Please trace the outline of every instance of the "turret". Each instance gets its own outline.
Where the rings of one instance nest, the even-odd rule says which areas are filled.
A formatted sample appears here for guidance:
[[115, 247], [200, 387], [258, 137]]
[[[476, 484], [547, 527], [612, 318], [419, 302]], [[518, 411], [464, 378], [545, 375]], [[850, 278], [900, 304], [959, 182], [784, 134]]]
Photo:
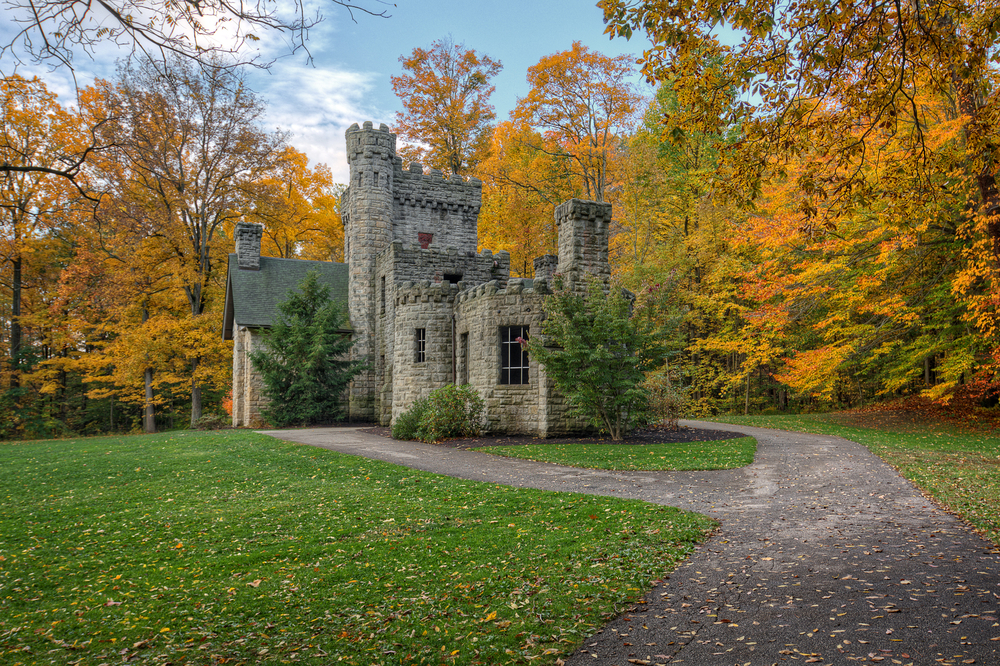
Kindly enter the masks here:
[[352, 419], [370, 420], [375, 418], [375, 380], [376, 354], [375, 335], [376, 291], [375, 280], [376, 258], [389, 244], [392, 238], [394, 171], [396, 164], [396, 137], [384, 123], [376, 130], [371, 122], [365, 122], [362, 129], [356, 123], [346, 131], [347, 157], [350, 169], [350, 184], [342, 199], [341, 212], [344, 225], [345, 259], [349, 265], [348, 298], [349, 313], [355, 341], [351, 354], [355, 359], [367, 361], [370, 369], [356, 378], [352, 384], [350, 400], [350, 415]]
[[558, 229], [558, 256], [557, 269], [566, 287], [581, 293], [585, 291], [588, 276], [601, 282], [606, 292], [609, 287], [610, 275], [609, 256], [609, 227], [612, 215], [612, 205], [607, 203], [573, 199], [560, 204], [555, 211], [555, 219]]

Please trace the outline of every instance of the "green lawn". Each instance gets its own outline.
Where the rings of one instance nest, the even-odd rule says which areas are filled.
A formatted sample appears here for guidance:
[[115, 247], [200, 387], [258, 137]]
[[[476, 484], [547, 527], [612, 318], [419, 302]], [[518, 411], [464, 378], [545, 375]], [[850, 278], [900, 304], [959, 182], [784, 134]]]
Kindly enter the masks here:
[[486, 447], [475, 449], [479, 452], [577, 467], [618, 471], [693, 470], [709, 470], [737, 468], [752, 464], [756, 450], [756, 440], [746, 437], [719, 441], [699, 442], [665, 443], [649, 445], [628, 445], [604, 443], [596, 444], [550, 444]]
[[527, 490], [456, 480], [237, 431], [0, 444], [0, 664], [222, 663], [477, 664], [550, 663], [569, 653], [606, 618], [617, 613], [684, 557], [714, 524], [706, 517], [634, 501]]
[[[712, 420], [760, 427], [834, 435], [863, 444], [901, 472], [903, 476], [980, 530], [988, 538], [1000, 546], [1000, 436], [993, 430], [977, 429], [972, 422], [965, 428], [933, 423], [926, 419], [893, 419], [876, 413], [859, 415], [833, 413], [779, 416], [725, 416]], [[878, 427], [859, 427], [858, 422], [867, 422]]]

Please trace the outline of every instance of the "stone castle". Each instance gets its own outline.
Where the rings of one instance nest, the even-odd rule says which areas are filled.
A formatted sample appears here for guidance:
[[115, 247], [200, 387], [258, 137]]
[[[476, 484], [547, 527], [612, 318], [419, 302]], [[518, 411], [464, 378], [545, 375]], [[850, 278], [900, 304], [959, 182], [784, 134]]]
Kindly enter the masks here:
[[384, 124], [377, 129], [370, 122], [350, 127], [346, 134], [351, 183], [341, 199], [346, 264], [260, 257], [261, 226], [241, 222], [236, 231], [236, 252], [230, 255], [223, 336], [234, 340], [233, 423], [237, 426], [255, 425], [261, 405], [260, 380], [247, 358], [262, 328], [267, 328], [279, 304], [309, 270], [316, 270], [348, 312], [354, 343], [352, 357], [366, 361], [369, 369], [354, 380], [347, 394], [350, 420], [389, 423], [434, 389], [450, 383], [471, 385], [485, 400], [489, 431], [545, 437], [589, 430], [587, 421], [569, 415], [567, 405], [542, 367], [523, 351], [518, 340], [539, 333], [544, 314], [544, 298], [556, 273], [568, 288], [583, 290], [588, 277], [609, 282], [608, 241], [611, 205], [581, 200], [567, 201], [554, 210], [559, 233], [558, 256], [547, 255], [534, 260], [534, 279], [511, 278], [507, 252], [476, 251], [482, 183], [476, 179], [444, 178], [438, 169], [426, 174], [418, 163], [405, 168], [396, 153], [396, 138]]

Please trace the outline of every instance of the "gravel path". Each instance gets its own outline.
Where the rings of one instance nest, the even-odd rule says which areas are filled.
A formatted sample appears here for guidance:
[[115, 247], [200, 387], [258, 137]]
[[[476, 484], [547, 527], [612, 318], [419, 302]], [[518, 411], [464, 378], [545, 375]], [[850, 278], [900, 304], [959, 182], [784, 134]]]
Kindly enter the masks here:
[[856, 443], [834, 437], [687, 421], [682, 426], [737, 431], [756, 437], [759, 445], [755, 463], [739, 470], [704, 472], [606, 472], [502, 458], [452, 448], [387, 439], [355, 429], [339, 428], [263, 432], [276, 437], [457, 477], [525, 487], [632, 498], [699, 511], [720, 520], [720, 529], [687, 561], [631, 609], [585, 641], [583, 648], [565, 662], [570, 665], [687, 664], [699, 665], [800, 663], [823, 664], [1000, 664], [1000, 550], [927, 500], [885, 463]]

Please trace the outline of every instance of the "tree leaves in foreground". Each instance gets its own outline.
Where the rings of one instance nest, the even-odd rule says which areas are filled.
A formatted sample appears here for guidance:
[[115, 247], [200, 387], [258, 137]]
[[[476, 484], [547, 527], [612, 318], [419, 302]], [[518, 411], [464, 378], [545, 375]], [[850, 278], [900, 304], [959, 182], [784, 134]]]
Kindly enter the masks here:
[[546, 319], [542, 327], [543, 335], [526, 342], [528, 351], [545, 369], [545, 373], [555, 382], [557, 388], [568, 400], [574, 413], [590, 418], [594, 425], [608, 432], [614, 440], [621, 440], [626, 432], [648, 420], [649, 400], [644, 385], [645, 373], [661, 366], [665, 358], [663, 329], [656, 321], [652, 300], [633, 308], [634, 302], [619, 289], [613, 289], [606, 295], [600, 282], [591, 281], [586, 296], [562, 289], [546, 299]]
[[343, 417], [342, 397], [348, 384], [363, 368], [363, 363], [346, 360], [352, 342], [345, 330], [348, 326], [346, 314], [331, 300], [329, 286], [319, 284], [317, 272], [309, 272], [299, 287], [300, 293], [290, 292], [288, 299], [278, 306], [281, 316], [262, 337], [262, 349], [251, 351], [250, 360], [263, 377], [264, 393], [271, 403], [261, 411], [268, 421], [279, 427], [326, 423]]

